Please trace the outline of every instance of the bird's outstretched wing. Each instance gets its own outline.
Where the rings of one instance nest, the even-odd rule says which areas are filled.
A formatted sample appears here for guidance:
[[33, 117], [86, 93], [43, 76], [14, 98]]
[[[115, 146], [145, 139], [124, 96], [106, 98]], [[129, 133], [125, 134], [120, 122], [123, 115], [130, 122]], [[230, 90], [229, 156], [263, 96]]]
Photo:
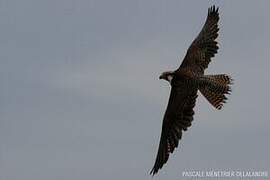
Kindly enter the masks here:
[[174, 149], [178, 146], [179, 141], [182, 136], [182, 131], [187, 129], [190, 126], [193, 119], [194, 112], [193, 109], [194, 108], [197, 96], [197, 89], [192, 90], [188, 89], [184, 85], [183, 83], [179, 83], [172, 86], [171, 92], [168, 104], [163, 120], [162, 129], [158, 151], [155, 163], [150, 173], [153, 175], [157, 173], [167, 161], [169, 157], [169, 153], [173, 153]]
[[199, 73], [203, 73], [206, 68], [207, 68], [209, 63], [210, 63], [212, 57], [214, 57], [218, 50], [218, 48], [216, 39], [218, 36], [219, 27], [218, 29], [219, 14], [218, 10], [219, 9], [214, 6], [213, 6], [208, 9], [208, 15], [205, 23], [201, 31], [194, 41], [192, 43], [188, 50], [186, 55], [180, 67], [187, 67], [192, 68], [192, 70]]

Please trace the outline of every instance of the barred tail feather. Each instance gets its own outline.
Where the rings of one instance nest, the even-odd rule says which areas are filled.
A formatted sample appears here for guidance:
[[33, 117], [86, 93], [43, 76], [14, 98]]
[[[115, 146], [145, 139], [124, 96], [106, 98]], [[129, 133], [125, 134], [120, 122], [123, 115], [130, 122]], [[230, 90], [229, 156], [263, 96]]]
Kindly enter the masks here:
[[205, 82], [205, 86], [199, 88], [200, 91], [203, 95], [215, 108], [220, 109], [221, 109], [224, 103], [226, 103], [227, 98], [226, 95], [226, 94], [230, 94], [231, 90], [230, 84], [231, 85], [232, 84], [232, 80], [229, 75], [224, 74], [221, 74], [217, 75], [205, 75], [203, 78]]

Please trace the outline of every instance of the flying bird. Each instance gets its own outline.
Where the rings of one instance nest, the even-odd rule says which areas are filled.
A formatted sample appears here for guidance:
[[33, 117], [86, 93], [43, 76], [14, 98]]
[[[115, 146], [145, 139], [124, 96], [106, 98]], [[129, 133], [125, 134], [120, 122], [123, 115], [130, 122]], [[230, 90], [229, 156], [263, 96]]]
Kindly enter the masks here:
[[201, 31], [189, 47], [182, 63], [178, 69], [174, 71], [169, 71], [163, 72], [158, 79], [163, 79], [169, 82], [171, 86], [170, 96], [163, 120], [162, 129], [159, 146], [155, 162], [150, 174], [155, 175], [163, 166], [168, 160], [170, 154], [178, 147], [179, 141], [182, 137], [182, 133], [190, 127], [193, 120], [194, 111], [193, 109], [195, 105], [198, 91], [207, 99], [209, 103], [217, 109], [221, 109], [227, 99], [226, 94], [230, 94], [231, 89], [232, 79], [227, 74], [205, 75], [204, 72], [211, 60], [217, 52], [218, 48], [216, 39], [218, 35], [219, 28], [218, 27], [219, 16], [218, 7], [211, 6], [208, 10], [206, 21]]

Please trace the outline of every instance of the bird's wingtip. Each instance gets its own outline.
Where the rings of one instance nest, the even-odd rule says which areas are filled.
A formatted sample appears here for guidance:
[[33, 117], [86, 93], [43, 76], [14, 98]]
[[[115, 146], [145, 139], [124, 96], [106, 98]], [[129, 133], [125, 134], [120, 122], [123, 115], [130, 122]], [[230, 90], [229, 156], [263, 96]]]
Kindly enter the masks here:
[[154, 176], [157, 172], [157, 170], [153, 167], [150, 172], [149, 175], [150, 173], [151, 177], [155, 177]]
[[218, 13], [219, 7], [214, 5], [213, 5], [209, 7], [208, 10], [208, 14], [213, 13]]

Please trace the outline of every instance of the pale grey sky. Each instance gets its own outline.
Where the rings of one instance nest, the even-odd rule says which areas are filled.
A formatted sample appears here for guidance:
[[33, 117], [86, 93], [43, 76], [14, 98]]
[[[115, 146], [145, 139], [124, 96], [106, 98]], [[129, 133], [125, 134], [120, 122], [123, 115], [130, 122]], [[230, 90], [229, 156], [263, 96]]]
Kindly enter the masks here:
[[123, 180], [152, 179], [149, 172], [153, 165], [157, 151], [160, 135], [162, 118], [167, 104], [170, 88], [167, 82], [158, 80], [159, 74], [163, 71], [177, 68], [181, 62], [188, 47], [200, 30], [205, 20], [208, 6], [215, 4], [220, 7], [220, 35], [218, 39], [220, 48], [219, 53], [210, 64], [207, 73], [230, 73], [235, 80], [232, 94], [221, 112], [216, 110], [201, 96], [198, 98], [193, 125], [183, 136], [180, 146], [154, 179], [183, 179], [182, 170], [267, 170], [270, 177], [269, 111], [270, 90], [269, 77], [270, 1], [264, 0], [257, 1], [247, 0], [232, 1], [158, 0], [49, 0], [45, 1], [37, 0], [1, 0], [0, 5], [0, 85], [0, 180], [57, 180], [114, 179]]

